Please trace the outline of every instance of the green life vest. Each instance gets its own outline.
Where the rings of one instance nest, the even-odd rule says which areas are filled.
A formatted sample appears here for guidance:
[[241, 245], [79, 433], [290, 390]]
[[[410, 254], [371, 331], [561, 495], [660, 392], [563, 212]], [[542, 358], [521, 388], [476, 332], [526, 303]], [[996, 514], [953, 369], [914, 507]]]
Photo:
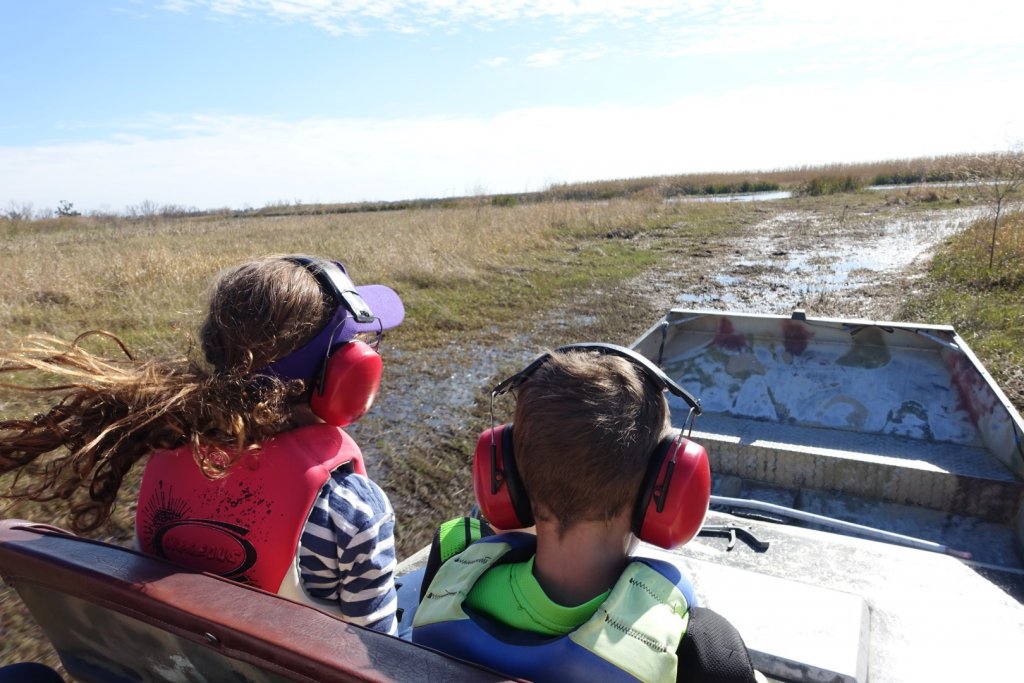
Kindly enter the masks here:
[[509, 630], [509, 638], [502, 637], [501, 624], [487, 619], [487, 629], [480, 625], [486, 618], [464, 609], [466, 598], [481, 576], [512, 553], [516, 556], [535, 550], [535, 538], [529, 534], [515, 533], [489, 537], [475, 543], [443, 564], [422, 598], [413, 623], [413, 640], [456, 656], [485, 665], [504, 673], [534, 679], [591, 681], [613, 679], [651, 681], [676, 681], [677, 650], [688, 625], [688, 603], [678, 583], [684, 580], [670, 563], [638, 557], [631, 561], [595, 614], [566, 636], [529, 638], [532, 634]]

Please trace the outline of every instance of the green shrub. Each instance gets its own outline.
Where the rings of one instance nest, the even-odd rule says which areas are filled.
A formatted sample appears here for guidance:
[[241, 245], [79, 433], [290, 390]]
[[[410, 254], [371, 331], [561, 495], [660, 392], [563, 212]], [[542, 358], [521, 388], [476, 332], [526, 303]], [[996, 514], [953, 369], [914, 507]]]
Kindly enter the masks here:
[[800, 188], [800, 193], [809, 196], [821, 196], [855, 191], [861, 189], [864, 185], [864, 181], [860, 178], [849, 174], [844, 176], [828, 175], [818, 176], [812, 179]]
[[490, 202], [492, 206], [512, 207], [518, 205], [518, 200], [516, 196], [512, 195], [496, 195], [491, 198]]

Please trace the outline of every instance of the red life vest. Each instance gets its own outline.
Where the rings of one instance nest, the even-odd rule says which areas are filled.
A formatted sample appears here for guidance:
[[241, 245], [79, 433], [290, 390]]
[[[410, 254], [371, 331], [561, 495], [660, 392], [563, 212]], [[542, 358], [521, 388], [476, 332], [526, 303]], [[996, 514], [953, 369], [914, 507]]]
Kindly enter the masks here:
[[355, 473], [367, 474], [356, 442], [339, 427], [317, 423], [281, 433], [240, 459], [223, 478], [210, 480], [201, 473], [189, 445], [170, 451], [157, 451], [150, 456], [142, 480], [136, 516], [136, 532], [140, 550], [196, 570], [209, 572], [277, 593], [294, 567], [300, 536], [317, 495], [333, 470], [350, 462]]

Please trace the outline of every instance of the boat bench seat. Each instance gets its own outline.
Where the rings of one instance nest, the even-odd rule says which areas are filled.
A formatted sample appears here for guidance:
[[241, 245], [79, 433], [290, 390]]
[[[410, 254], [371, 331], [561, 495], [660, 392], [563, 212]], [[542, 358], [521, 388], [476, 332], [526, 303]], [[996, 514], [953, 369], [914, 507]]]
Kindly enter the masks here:
[[313, 608], [212, 575], [192, 572], [119, 546], [78, 537], [56, 528], [18, 520], [1, 520], [0, 525], [0, 577], [18, 593], [58, 653], [69, 676], [81, 682], [216, 680], [283, 681], [414, 681], [433, 680], [500, 681], [505, 677], [400, 639], [355, 626]]
[[925, 444], [901, 437], [779, 424], [712, 414], [701, 416], [691, 437], [706, 447], [713, 473], [792, 488], [795, 482], [804, 488], [846, 493], [874, 500], [918, 506], [947, 513], [953, 512], [1000, 524], [1012, 523], [1021, 509], [1024, 498], [1024, 483], [982, 448], [935, 442]]

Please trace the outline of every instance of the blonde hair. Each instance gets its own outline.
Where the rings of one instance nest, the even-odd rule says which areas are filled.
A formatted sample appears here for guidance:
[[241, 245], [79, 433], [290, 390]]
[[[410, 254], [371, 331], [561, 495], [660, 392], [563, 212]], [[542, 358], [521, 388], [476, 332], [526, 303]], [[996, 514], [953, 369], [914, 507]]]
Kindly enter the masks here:
[[[176, 359], [136, 360], [117, 337], [104, 331], [88, 331], [69, 343], [52, 337], [30, 337], [20, 348], [0, 351], [0, 374], [25, 372], [36, 380], [0, 383], [4, 388], [59, 396], [50, 409], [31, 418], [0, 420], [0, 474], [16, 472], [8, 497], [45, 501], [61, 499], [69, 502], [71, 528], [89, 532], [107, 520], [126, 474], [151, 451], [190, 445], [199, 468], [210, 478], [222, 477], [245, 450], [290, 427], [291, 409], [305, 395], [303, 381], [286, 382], [251, 373], [303, 346], [327, 322], [336, 305], [304, 267], [281, 258], [271, 257], [240, 265], [221, 274], [211, 288], [208, 314], [199, 333], [206, 363], [182, 355]], [[86, 349], [82, 342], [97, 338], [111, 340], [119, 349], [120, 358], [108, 358]]]

